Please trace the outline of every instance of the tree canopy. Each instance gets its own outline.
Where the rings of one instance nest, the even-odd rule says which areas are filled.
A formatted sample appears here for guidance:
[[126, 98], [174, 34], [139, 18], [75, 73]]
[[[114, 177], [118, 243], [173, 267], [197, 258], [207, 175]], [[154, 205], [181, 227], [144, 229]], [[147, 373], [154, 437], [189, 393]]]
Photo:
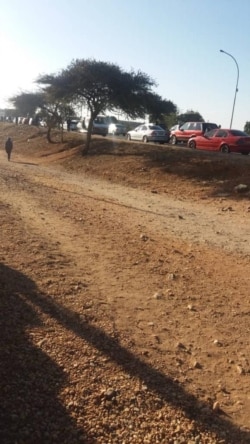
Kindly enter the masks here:
[[74, 106], [83, 105], [89, 109], [90, 116], [87, 134], [87, 139], [84, 152], [89, 150], [94, 119], [100, 114], [110, 111], [120, 111], [131, 118], [143, 118], [147, 113], [153, 121], [164, 121], [164, 117], [177, 111], [176, 105], [172, 102], [163, 98], [154, 92], [153, 88], [157, 84], [150, 76], [140, 71], [125, 71], [115, 64], [91, 59], [76, 59], [71, 62], [68, 67], [55, 74], [40, 75], [36, 82], [41, 89], [36, 93], [22, 93], [10, 99], [18, 112], [24, 116], [33, 116], [38, 112], [46, 121], [48, 129], [47, 138], [51, 143], [50, 132], [51, 128], [60, 124], [67, 116], [74, 115]]
[[34, 116], [36, 115], [46, 121], [47, 129], [47, 140], [52, 143], [51, 136], [51, 129], [56, 126], [61, 124], [67, 117], [72, 115], [74, 112], [72, 108], [63, 98], [60, 100], [56, 98], [53, 92], [45, 89], [46, 90], [34, 93], [26, 93], [24, 92], [9, 99], [10, 102], [12, 102], [20, 116]]
[[204, 122], [204, 119], [198, 111], [188, 110], [185, 113], [177, 115], [177, 122], [175, 123], [180, 123], [182, 124], [186, 122], [192, 121], [197, 122]]
[[118, 65], [91, 59], [78, 59], [71, 62], [69, 66], [57, 74], [52, 74], [40, 76], [37, 81], [51, 95], [58, 100], [63, 99], [72, 103], [81, 103], [88, 107], [90, 114], [86, 146], [84, 152], [88, 151], [90, 144], [93, 122], [98, 115], [107, 111], [111, 111], [120, 110], [128, 116], [132, 118], [142, 117], [146, 114], [160, 115], [164, 112], [168, 111], [170, 112], [175, 110], [175, 106], [172, 102], [161, 99], [161, 97], [154, 93], [152, 89], [156, 84], [154, 80], [146, 74], [140, 71], [137, 72], [133, 71], [127, 72], [121, 69]]
[[21, 116], [25, 117], [30, 116], [34, 116], [34, 115], [39, 107], [40, 108], [43, 104], [44, 100], [44, 95], [41, 93], [34, 93], [24, 92], [12, 97], [9, 100], [13, 105], [15, 108], [18, 115]]

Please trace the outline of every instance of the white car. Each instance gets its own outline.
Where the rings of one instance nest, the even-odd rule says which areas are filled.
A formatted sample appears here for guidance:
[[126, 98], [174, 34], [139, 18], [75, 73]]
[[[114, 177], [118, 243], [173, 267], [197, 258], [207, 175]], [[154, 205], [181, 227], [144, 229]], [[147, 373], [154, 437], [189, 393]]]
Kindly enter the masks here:
[[109, 123], [108, 133], [114, 135], [121, 135], [125, 136], [127, 131], [125, 125], [121, 123], [111, 123], [110, 125]]
[[79, 121], [77, 125], [77, 131], [80, 132], [86, 133], [87, 131], [87, 130], [85, 126], [85, 120], [79, 120]]
[[151, 142], [168, 143], [169, 139], [169, 132], [166, 132], [163, 128], [158, 125], [157, 125], [151, 123], [147, 124], [139, 125], [139, 126], [132, 130], [128, 131], [127, 135], [127, 139], [130, 140], [136, 140], [146, 142]]

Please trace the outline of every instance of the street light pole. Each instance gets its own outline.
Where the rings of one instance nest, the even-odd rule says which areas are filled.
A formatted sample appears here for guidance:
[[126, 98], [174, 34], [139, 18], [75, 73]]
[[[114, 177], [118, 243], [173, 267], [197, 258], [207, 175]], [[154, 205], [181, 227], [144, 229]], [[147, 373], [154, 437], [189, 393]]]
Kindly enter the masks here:
[[233, 120], [235, 104], [236, 100], [236, 96], [238, 91], [239, 73], [239, 67], [237, 62], [235, 58], [229, 53], [221, 49], [220, 48], [220, 52], [221, 52], [227, 55], [233, 59], [236, 65], [237, 69], [237, 78], [235, 91], [234, 98], [233, 106], [232, 111], [230, 126], [230, 130], [231, 129]]

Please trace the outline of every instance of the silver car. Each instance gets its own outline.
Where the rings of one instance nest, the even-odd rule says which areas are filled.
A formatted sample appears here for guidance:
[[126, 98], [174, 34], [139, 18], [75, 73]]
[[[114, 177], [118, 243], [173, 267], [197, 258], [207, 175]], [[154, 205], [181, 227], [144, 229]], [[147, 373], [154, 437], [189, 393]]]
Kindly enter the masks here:
[[130, 140], [136, 140], [146, 142], [151, 142], [168, 143], [169, 139], [169, 135], [164, 129], [157, 125], [149, 123], [150, 124], [144, 124], [139, 126], [132, 130], [128, 131], [127, 135], [127, 139]]

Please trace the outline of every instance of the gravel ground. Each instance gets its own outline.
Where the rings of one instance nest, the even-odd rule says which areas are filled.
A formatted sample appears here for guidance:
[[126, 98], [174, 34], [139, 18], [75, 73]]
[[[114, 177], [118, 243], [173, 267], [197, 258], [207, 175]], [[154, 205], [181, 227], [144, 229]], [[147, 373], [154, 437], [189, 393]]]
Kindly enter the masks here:
[[[45, 167], [20, 142], [21, 152], [17, 143], [16, 156], [10, 164], [0, 152], [1, 214], [0, 287], [1, 358], [0, 363], [1, 385], [0, 440], [5, 444], [61, 443], [114, 444], [205, 444], [218, 443], [239, 444], [250, 443], [249, 357], [249, 283], [248, 202], [220, 201], [199, 204], [196, 190], [193, 205], [190, 201], [191, 190], [180, 200], [162, 193], [155, 180], [147, 191], [111, 183], [98, 179], [72, 172], [72, 158], [66, 166], [70, 174], [55, 165], [55, 158]], [[235, 242], [235, 225], [246, 227]], [[200, 217], [199, 230], [194, 230], [195, 220]]]

